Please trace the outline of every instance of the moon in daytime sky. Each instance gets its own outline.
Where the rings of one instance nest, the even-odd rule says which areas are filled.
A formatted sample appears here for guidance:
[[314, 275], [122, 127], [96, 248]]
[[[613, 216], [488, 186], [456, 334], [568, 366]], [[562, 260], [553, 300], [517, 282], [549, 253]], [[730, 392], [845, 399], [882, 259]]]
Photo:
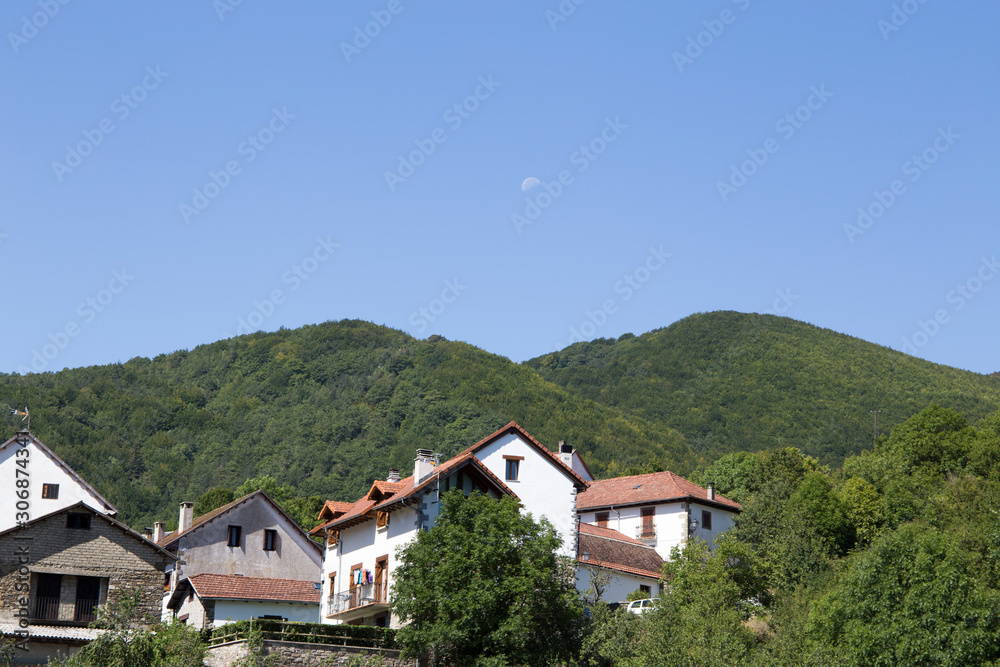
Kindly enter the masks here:
[[521, 185], [521, 191], [527, 191], [539, 185], [540, 181], [535, 177], [529, 177], [524, 180]]

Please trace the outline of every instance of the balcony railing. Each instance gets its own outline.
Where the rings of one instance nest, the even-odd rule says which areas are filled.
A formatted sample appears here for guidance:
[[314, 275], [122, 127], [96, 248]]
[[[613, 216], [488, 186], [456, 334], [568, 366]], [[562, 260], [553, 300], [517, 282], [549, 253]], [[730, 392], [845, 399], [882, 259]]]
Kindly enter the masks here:
[[347, 592], [335, 595], [329, 601], [328, 615], [340, 613], [359, 607], [372, 604], [388, 604], [388, 581], [358, 586]]
[[77, 599], [75, 603], [74, 619], [76, 622], [91, 623], [96, 620], [96, 612], [98, 601], [90, 599]]
[[58, 616], [60, 599], [57, 597], [36, 597], [33, 610], [32, 618], [38, 620], [57, 620]]
[[657, 538], [656, 530], [655, 526], [643, 526], [641, 525], [636, 528], [636, 539], [643, 541], [655, 541]]

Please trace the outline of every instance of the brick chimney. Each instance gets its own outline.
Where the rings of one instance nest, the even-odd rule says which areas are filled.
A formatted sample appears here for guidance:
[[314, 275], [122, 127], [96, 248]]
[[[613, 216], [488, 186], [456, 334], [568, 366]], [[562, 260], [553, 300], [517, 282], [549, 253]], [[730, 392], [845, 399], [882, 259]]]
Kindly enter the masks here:
[[386, 481], [392, 483], [398, 483], [400, 480], [400, 473], [399, 469], [394, 468], [389, 470], [389, 473]]
[[193, 521], [193, 503], [189, 502], [181, 502], [180, 507], [178, 533], [182, 533], [190, 528]]
[[433, 472], [433, 454], [431, 450], [427, 449], [418, 449], [416, 458], [414, 464], [414, 486], [420, 483], [425, 479]]
[[159, 542], [165, 535], [165, 522], [155, 522], [154, 525], [152, 540], [155, 542]]
[[714, 484], [710, 483], [707, 486], [707, 500], [715, 500], [715, 495]]
[[572, 446], [567, 443], [563, 440], [559, 440], [559, 457], [563, 464], [572, 469], [572, 453], [573, 451]]

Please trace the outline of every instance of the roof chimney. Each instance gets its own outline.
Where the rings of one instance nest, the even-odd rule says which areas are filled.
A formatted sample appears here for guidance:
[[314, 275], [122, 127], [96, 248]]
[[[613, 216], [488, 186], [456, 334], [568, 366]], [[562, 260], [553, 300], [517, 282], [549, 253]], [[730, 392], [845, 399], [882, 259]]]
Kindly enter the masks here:
[[714, 484], [710, 483], [707, 486], [707, 499], [715, 501], [715, 495]]
[[565, 440], [559, 440], [559, 457], [563, 464], [572, 469], [572, 456], [573, 450], [571, 445], [567, 444]]
[[398, 483], [400, 480], [400, 470], [394, 468], [389, 470], [389, 473], [386, 481], [392, 483]]
[[433, 472], [433, 452], [428, 449], [417, 449], [417, 454], [414, 465], [414, 486], [420, 483], [425, 479]]
[[178, 534], [182, 533], [190, 528], [193, 522], [193, 503], [189, 502], [181, 502], [180, 506]]
[[165, 522], [155, 522], [154, 526], [153, 533], [152, 541], [159, 542], [165, 535]]
[[152, 540], [152, 534], [153, 528], [151, 527], [144, 527], [144, 531], [143, 536], [148, 540]]

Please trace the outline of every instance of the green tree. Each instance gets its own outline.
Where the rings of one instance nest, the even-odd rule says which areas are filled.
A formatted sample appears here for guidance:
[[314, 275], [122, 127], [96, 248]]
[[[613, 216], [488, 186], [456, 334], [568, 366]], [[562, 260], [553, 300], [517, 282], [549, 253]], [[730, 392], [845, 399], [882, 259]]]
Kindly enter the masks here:
[[562, 542], [554, 528], [543, 519], [540, 524], [521, 514], [517, 499], [506, 497], [499, 500], [478, 493], [465, 497], [459, 490], [441, 495], [441, 510], [435, 525], [399, 551], [400, 563], [395, 574], [392, 610], [404, 624], [397, 637], [407, 657], [432, 652], [438, 661], [459, 666], [484, 665], [548, 665], [573, 658], [579, 645], [583, 607], [573, 584], [573, 568], [556, 554]]
[[236, 497], [233, 490], [229, 488], [216, 487], [208, 491], [198, 498], [195, 502], [193, 510], [196, 517], [214, 510], [227, 504], [233, 501]]

